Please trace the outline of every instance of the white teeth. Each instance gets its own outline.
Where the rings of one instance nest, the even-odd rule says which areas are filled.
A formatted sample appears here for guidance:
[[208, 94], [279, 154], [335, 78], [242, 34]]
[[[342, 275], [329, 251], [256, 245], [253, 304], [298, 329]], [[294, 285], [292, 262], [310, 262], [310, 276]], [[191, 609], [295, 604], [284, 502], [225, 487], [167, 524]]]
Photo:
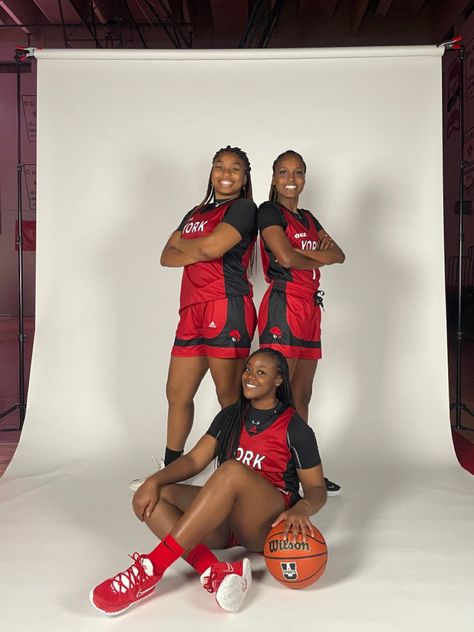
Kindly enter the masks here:
[[253, 385], [253, 384], [246, 383], [245, 385], [247, 388], [251, 388], [252, 389], [257, 387], [257, 385]]
[[296, 189], [296, 185], [285, 185], [284, 189], [285, 188], [290, 189]]
[[222, 180], [221, 183], [221, 185], [227, 186], [232, 185], [232, 181]]

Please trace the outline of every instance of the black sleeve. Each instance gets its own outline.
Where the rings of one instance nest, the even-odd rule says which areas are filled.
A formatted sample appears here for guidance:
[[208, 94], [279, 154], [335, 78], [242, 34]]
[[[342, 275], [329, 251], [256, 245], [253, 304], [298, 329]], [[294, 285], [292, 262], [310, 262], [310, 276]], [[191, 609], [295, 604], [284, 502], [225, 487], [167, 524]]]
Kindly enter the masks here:
[[259, 208], [257, 214], [257, 224], [260, 234], [266, 227], [274, 225], [281, 226], [285, 230], [287, 223], [279, 209], [274, 203], [268, 202], [264, 202]]
[[237, 405], [235, 404], [227, 407], [221, 410], [215, 417], [206, 433], [212, 436], [217, 439], [218, 438], [224, 422], [228, 415], [231, 409]]
[[250, 200], [240, 198], [230, 205], [226, 212], [222, 221], [231, 225], [244, 237], [256, 230], [256, 214], [257, 208], [254, 202]]
[[325, 229], [323, 227], [317, 219], [310, 211], [306, 211], [312, 218], [315, 224], [318, 231], [323, 230]]
[[288, 426], [288, 436], [290, 449], [295, 459], [296, 469], [308, 469], [319, 465], [321, 461], [315, 435], [312, 429], [296, 412], [291, 419]]
[[186, 214], [183, 219], [175, 230], [178, 231], [182, 232], [183, 229], [193, 212], [195, 211], [197, 207], [193, 207], [193, 209], [192, 209], [187, 213]]

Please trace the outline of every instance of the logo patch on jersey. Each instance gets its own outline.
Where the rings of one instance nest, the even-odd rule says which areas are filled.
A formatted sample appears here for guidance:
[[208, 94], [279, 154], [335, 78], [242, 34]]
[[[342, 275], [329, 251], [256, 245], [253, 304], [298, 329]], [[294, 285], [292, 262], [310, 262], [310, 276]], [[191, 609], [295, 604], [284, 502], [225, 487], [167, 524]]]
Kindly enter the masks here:
[[208, 328], [217, 328], [217, 327], [214, 321], [211, 321], [208, 326]]
[[283, 577], [288, 580], [296, 580], [298, 577], [297, 570], [297, 566], [296, 562], [281, 562], [280, 565], [281, 565], [282, 573]]
[[273, 338], [277, 340], [281, 339], [283, 335], [281, 330], [280, 328], [276, 326], [277, 327], [273, 327], [269, 330]]
[[294, 237], [295, 239], [302, 238], [307, 236], [307, 233], [305, 232], [301, 233], [298, 233], [294, 235]]
[[238, 342], [241, 340], [241, 336], [240, 332], [236, 329], [229, 331], [229, 336], [230, 336], [233, 342]]

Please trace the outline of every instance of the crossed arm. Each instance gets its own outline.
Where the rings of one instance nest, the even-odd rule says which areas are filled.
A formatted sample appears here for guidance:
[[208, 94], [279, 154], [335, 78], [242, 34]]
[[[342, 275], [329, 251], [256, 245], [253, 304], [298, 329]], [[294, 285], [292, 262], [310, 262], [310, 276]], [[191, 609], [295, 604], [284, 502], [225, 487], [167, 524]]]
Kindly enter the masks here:
[[216, 227], [213, 232], [208, 235], [192, 239], [183, 239], [181, 231], [176, 231], [172, 233], [163, 250], [160, 261], [161, 265], [167, 267], [183, 267], [201, 261], [207, 261], [216, 259], [221, 257], [233, 247], [242, 240], [242, 236], [238, 230], [226, 222], [220, 222]]
[[272, 225], [263, 229], [262, 236], [266, 244], [270, 249], [278, 262], [282, 267], [303, 270], [309, 270], [319, 268], [325, 265], [330, 265], [334, 263], [343, 263], [345, 259], [345, 255], [341, 249], [324, 230], [319, 231], [320, 238], [319, 249], [315, 251], [294, 249], [288, 240], [282, 227], [277, 225]]

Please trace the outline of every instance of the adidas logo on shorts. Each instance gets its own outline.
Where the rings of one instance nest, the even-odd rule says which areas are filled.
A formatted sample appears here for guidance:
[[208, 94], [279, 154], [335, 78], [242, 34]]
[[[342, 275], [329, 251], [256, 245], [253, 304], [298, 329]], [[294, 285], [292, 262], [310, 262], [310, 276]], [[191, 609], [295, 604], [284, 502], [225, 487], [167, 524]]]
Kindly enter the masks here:
[[214, 321], [211, 321], [211, 323], [209, 323], [208, 328], [217, 328], [217, 327]]

